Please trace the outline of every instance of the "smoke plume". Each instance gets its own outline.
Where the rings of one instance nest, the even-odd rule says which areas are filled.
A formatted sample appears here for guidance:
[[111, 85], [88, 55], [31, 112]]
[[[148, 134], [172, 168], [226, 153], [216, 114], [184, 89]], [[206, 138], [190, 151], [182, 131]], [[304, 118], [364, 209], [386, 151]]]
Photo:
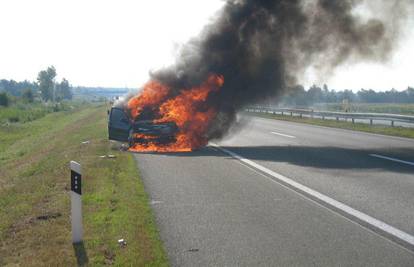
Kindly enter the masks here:
[[208, 105], [216, 108], [217, 113], [207, 133], [209, 139], [220, 137], [226, 133], [235, 117], [236, 112], [247, 105], [275, 96], [297, 83], [304, 71], [312, 65], [320, 75], [329, 75], [334, 68], [342, 63], [350, 61], [386, 61], [391, 55], [405, 18], [412, 7], [411, 0], [241, 0], [228, 0], [213, 22], [205, 27], [199, 37], [193, 39], [182, 48], [173, 66], [151, 73], [151, 79], [171, 87], [171, 97], [178, 94], [181, 90], [201, 85], [211, 73], [224, 76], [224, 84], [220, 90], [209, 96]]

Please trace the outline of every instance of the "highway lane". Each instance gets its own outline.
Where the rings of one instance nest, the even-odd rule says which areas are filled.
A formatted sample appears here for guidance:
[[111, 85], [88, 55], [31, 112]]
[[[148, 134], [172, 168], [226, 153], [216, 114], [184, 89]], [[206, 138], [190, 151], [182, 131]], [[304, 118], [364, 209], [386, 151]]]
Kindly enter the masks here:
[[[239, 133], [219, 144], [228, 149], [307, 186], [368, 214], [384, 221], [404, 231], [414, 234], [414, 166], [377, 158], [370, 156], [372, 154], [382, 155], [414, 163], [414, 140], [324, 127], [252, 117], [250, 123]], [[288, 135], [295, 136], [295, 138], [286, 138], [271, 133], [276, 132]]]
[[[188, 154], [135, 154], [147, 190], [151, 198], [157, 221], [170, 258], [174, 266], [214, 265], [225, 266], [245, 265], [331, 266], [341, 264], [345, 266], [411, 266], [414, 261], [413, 252], [303, 196], [275, 182], [227, 155], [210, 147]], [[218, 142], [221, 146], [359, 210], [409, 233], [414, 234], [413, 222], [414, 168], [368, 155], [377, 153], [412, 161], [413, 142], [409, 140], [299, 124], [254, 118], [245, 129], [236, 133], [229, 139]]]

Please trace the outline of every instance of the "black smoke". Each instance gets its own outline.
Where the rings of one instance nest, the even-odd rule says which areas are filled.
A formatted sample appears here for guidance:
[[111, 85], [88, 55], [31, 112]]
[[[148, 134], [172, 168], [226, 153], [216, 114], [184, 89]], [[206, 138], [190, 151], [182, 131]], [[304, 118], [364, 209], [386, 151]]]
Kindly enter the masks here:
[[235, 117], [237, 111], [247, 105], [276, 96], [291, 86], [295, 85], [300, 77], [309, 66], [316, 68], [321, 75], [329, 75], [334, 68], [344, 62], [366, 60], [383, 61], [388, 59], [398, 38], [402, 20], [408, 15], [411, 0], [268, 0], [228, 0], [211, 25], [206, 26], [200, 36], [187, 43], [180, 52], [175, 65], [152, 73], [151, 78], [159, 81], [178, 91], [201, 84], [210, 73], [220, 74], [224, 76], [225, 82], [221, 91], [209, 97], [209, 105], [215, 106], [219, 112], [208, 133], [210, 138], [220, 137], [226, 133]]

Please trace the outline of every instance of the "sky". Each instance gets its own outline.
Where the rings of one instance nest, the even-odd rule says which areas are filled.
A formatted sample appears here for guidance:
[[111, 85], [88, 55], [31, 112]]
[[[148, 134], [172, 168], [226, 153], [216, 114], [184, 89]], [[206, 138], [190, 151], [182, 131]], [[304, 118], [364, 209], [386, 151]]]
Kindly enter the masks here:
[[[65, 78], [74, 86], [93, 86], [138, 88], [149, 79], [149, 71], [173, 64], [177, 49], [192, 37], [196, 36], [224, 4], [222, 0], [206, 0], [202, 1], [186, 0], [167, 1], [163, 0], [117, 0], [0, 0], [0, 32], [2, 36], [0, 43], [0, 79], [35, 80], [38, 72], [53, 64], [57, 68], [58, 80]], [[410, 86], [414, 86], [414, 30], [406, 32], [392, 60], [385, 64], [350, 64], [337, 68], [331, 77], [315, 77], [310, 70], [300, 82], [306, 85], [327, 83], [329, 88], [357, 90], [361, 88], [370, 88], [381, 91], [393, 88], [403, 90]]]

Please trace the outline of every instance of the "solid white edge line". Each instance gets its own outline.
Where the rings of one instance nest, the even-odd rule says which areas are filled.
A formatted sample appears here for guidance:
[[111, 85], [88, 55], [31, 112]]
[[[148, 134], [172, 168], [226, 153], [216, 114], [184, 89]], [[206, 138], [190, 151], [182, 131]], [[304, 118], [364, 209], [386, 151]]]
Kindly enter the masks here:
[[395, 162], [401, 163], [409, 165], [414, 166], [414, 162], [411, 162], [398, 159], [384, 156], [376, 154], [370, 154], [370, 156], [383, 159], [388, 160]]
[[294, 136], [288, 135], [275, 132], [271, 132], [272, 134], [281, 136], [291, 138], [297, 138]]
[[349, 206], [316, 191], [312, 189], [294, 181], [291, 179], [284, 176], [264, 167], [233, 152], [223, 148], [216, 144], [210, 143], [211, 145], [228, 154], [234, 158], [263, 172], [313, 197], [348, 214], [357, 218], [362, 221], [379, 229], [409, 244], [414, 246], [414, 236], [411, 235], [375, 218], [356, 210]]

